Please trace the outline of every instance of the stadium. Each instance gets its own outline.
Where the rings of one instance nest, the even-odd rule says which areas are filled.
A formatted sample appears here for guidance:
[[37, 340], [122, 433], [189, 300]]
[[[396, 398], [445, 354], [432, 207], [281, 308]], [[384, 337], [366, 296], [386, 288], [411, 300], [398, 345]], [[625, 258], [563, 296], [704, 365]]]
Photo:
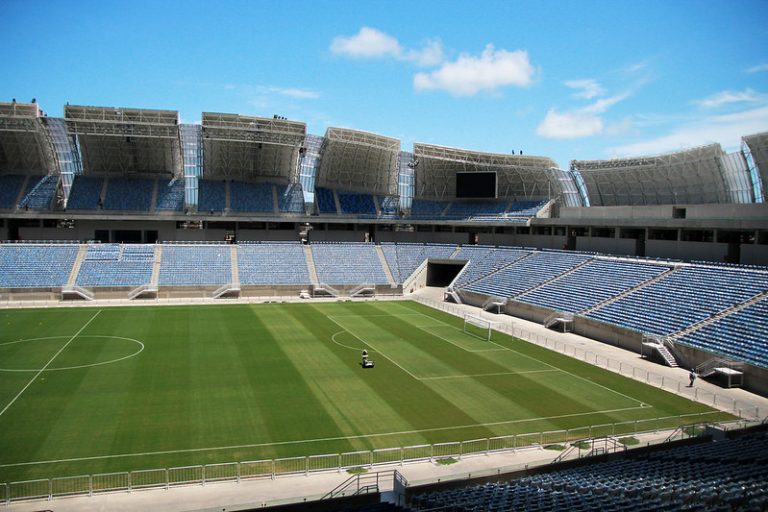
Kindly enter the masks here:
[[[602, 509], [706, 507], [720, 510], [759, 510], [766, 506], [767, 436], [749, 431], [768, 419], [768, 208], [763, 196], [768, 182], [768, 132], [743, 135], [740, 151], [727, 154], [718, 143], [663, 155], [607, 160], [576, 160], [562, 170], [547, 156], [489, 153], [422, 143], [405, 148], [397, 138], [332, 126], [322, 136], [308, 133], [304, 121], [203, 111], [199, 124], [186, 124], [175, 110], [65, 105], [63, 118], [47, 117], [37, 103], [0, 102], [0, 238], [0, 362], [0, 501], [11, 510], [38, 510], [45, 499], [64, 510], [106, 496], [128, 499], [127, 508], [169, 508], [161, 494], [130, 492], [138, 489], [188, 490], [172, 499], [194, 509], [193, 488], [286, 481], [294, 489], [283, 495], [240, 502], [220, 496], [212, 503], [235, 511], [308, 499], [292, 476], [328, 483], [316, 510], [407, 510]], [[497, 475], [508, 462], [493, 462], [499, 454], [544, 458], [558, 469], [458, 486], [434, 468], [422, 487], [404, 480], [409, 466], [485, 460], [475, 476]], [[626, 445], [638, 436], [649, 446], [630, 456]], [[651, 446], [680, 438], [687, 440], [670, 450]], [[589, 483], [592, 470], [614, 483]], [[700, 472], [679, 476], [697, 458]], [[639, 486], [637, 477], [653, 473], [660, 477]], [[711, 492], [696, 491], [707, 476]]]

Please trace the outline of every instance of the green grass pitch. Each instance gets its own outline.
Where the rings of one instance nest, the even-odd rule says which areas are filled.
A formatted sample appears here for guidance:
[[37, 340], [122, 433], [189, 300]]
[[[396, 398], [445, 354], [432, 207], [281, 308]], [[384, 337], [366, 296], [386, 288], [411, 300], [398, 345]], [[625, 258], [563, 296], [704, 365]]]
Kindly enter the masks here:
[[[282, 304], [4, 310], [0, 318], [0, 482], [224, 462], [255, 460], [466, 440], [711, 411], [707, 407], [495, 332], [490, 343], [462, 332], [462, 320], [409, 301]], [[377, 366], [370, 370], [361, 369], [360, 352], [365, 347]], [[709, 419], [728, 417], [716, 412]]]

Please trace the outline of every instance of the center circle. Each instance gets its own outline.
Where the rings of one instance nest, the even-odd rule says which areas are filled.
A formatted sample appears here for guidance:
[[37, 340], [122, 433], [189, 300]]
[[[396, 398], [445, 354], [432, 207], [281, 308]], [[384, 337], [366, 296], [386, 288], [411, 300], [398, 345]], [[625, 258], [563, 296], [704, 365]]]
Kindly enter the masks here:
[[[55, 371], [71, 370], [99, 366], [116, 363], [134, 357], [144, 350], [144, 345], [141, 341], [131, 338], [108, 335], [78, 335], [74, 341], [83, 340], [87, 341], [96, 340], [116, 340], [126, 346], [126, 350], [119, 350], [122, 352], [131, 352], [124, 355], [106, 360], [85, 364], [56, 367], [54, 362], [54, 367], [30, 368], [12, 368], [0, 367], [0, 371], [11, 372], [38, 372], [42, 370], [46, 372]], [[51, 336], [49, 337], [29, 338], [0, 343], [0, 350], [15, 344], [61, 340], [69, 341], [74, 338], [71, 336]]]

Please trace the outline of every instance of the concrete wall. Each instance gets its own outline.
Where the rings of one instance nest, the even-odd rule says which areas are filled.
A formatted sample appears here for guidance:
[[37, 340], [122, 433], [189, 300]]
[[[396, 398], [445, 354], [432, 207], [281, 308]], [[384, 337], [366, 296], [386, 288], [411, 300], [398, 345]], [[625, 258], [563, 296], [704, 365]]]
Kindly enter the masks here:
[[708, 242], [695, 242], [652, 240], [646, 240], [646, 257], [678, 259], [683, 260], [705, 260], [717, 262], [724, 262], [727, 254], [728, 248], [727, 244]]
[[725, 204], [675, 205], [627, 206], [615, 206], [582, 208], [560, 207], [559, 212], [559, 218], [567, 223], [567, 219], [596, 220], [612, 220], [617, 221], [621, 219], [646, 220], [673, 219], [673, 208], [686, 208], [686, 220], [750, 220], [765, 221], [768, 217], [768, 202], [760, 204]]
[[237, 237], [238, 241], [299, 241], [298, 233], [294, 230], [251, 230], [241, 229], [237, 231]]
[[636, 256], [636, 241], [633, 239], [609, 238], [587, 237], [577, 237], [576, 242], [576, 251], [596, 252], [606, 254], [623, 255]]
[[757, 245], [743, 244], [741, 247], [741, 263], [749, 265], [768, 265], [768, 245]]

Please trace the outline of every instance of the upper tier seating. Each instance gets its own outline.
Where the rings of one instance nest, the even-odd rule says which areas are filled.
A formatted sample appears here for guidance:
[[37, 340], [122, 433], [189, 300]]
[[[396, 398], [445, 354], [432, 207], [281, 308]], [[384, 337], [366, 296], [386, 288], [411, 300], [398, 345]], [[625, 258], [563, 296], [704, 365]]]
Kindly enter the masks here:
[[399, 201], [397, 197], [391, 196], [379, 196], [380, 204], [380, 211], [382, 216], [393, 217], [397, 216], [399, 212]]
[[430, 218], [441, 217], [443, 213], [449, 205], [451, 203], [444, 201], [437, 201], [413, 198], [410, 216], [416, 218]]
[[315, 188], [315, 202], [317, 206], [318, 213], [323, 214], [327, 213], [336, 214], [337, 210], [333, 192], [332, 190], [323, 188]]
[[284, 186], [278, 186], [277, 190], [278, 196], [278, 210], [282, 213], [299, 213], [304, 214], [305, 212], [304, 197], [302, 188], [300, 184], [297, 183]]
[[376, 215], [376, 209], [373, 197], [371, 194], [367, 194], [348, 192], [343, 192], [339, 191], [338, 194], [340, 208], [342, 214], [351, 214], [372, 215]]
[[515, 201], [508, 206], [507, 215], [512, 216], [535, 216], [537, 213], [545, 203], [544, 201]]
[[92, 287], [106, 287], [137, 286], [148, 284], [151, 280], [155, 249], [154, 245], [145, 244], [133, 245], [107, 244], [90, 244], [86, 253], [85, 258], [80, 267], [76, 282], [77, 286]]
[[730, 511], [734, 510], [759, 511], [768, 509], [768, 494], [766, 487], [768, 480], [768, 435], [763, 432], [731, 440], [673, 448], [642, 455], [583, 465], [575, 468], [546, 472], [509, 481], [427, 493], [414, 496], [410, 506], [416, 510], [436, 509], [442, 507], [453, 512], [518, 510], [533, 511], [583, 511], [648, 512], [683, 510]]
[[234, 212], [253, 212], [274, 213], [275, 209], [274, 207], [273, 186], [271, 183], [254, 183], [235, 181], [230, 182], [230, 210]]
[[198, 182], [199, 191], [198, 206], [198, 211], [203, 212], [220, 212], [224, 211], [226, 203], [226, 190], [224, 181], [217, 181], [200, 179]]
[[668, 335], [707, 318], [734, 305], [742, 302], [763, 291], [768, 290], [768, 273], [748, 270], [698, 266], [685, 266], [670, 273], [657, 282], [642, 288], [616, 301], [587, 314], [591, 318], [641, 332], [662, 335]]
[[321, 283], [332, 285], [375, 284], [385, 285], [389, 283], [373, 244], [367, 243], [316, 243], [311, 245], [314, 262], [318, 278]]
[[141, 211], [148, 212], [151, 208], [152, 198], [155, 181], [154, 179], [136, 178], [110, 178], [108, 183], [104, 201], [104, 209], [111, 210], [134, 211]]
[[701, 349], [768, 369], [768, 312], [768, 298], [763, 300], [708, 324], [676, 340], [679, 343]]
[[36, 288], [63, 287], [67, 282], [80, 246], [76, 244], [0, 244], [0, 288]]
[[67, 209], [71, 209], [75, 210], [82, 209], [98, 209], [100, 204], [99, 201], [104, 182], [104, 178], [99, 177], [75, 176], [70, 192], [67, 204]]
[[15, 209], [17, 205], [17, 200], [26, 177], [21, 175], [14, 175], [0, 175], [0, 209]]
[[266, 242], [253, 244], [242, 244], [238, 246], [238, 267], [240, 283], [244, 285], [310, 285], [311, 281], [302, 244], [298, 242]]
[[381, 247], [393, 277], [397, 284], [401, 284], [427, 259], [431, 258], [436, 259], [449, 259], [457, 247], [451, 244], [431, 244], [427, 245], [423, 244], [401, 243], [397, 244], [393, 243], [382, 243]]
[[636, 286], [668, 270], [668, 266], [609, 260], [596, 259], [563, 277], [516, 298], [519, 301], [556, 310], [574, 313], [587, 309]]
[[159, 285], [191, 286], [214, 285], [222, 285], [232, 281], [231, 270], [231, 245], [177, 245], [169, 244], [163, 246], [162, 259], [160, 268]]
[[526, 291], [560, 275], [589, 260], [591, 256], [580, 254], [550, 251], [536, 252], [527, 257], [523, 258], [487, 277], [478, 280], [468, 285], [464, 289], [473, 292], [500, 297], [513, 298]]
[[454, 285], [455, 289], [464, 287], [468, 284], [488, 275], [505, 266], [531, 253], [530, 250], [521, 249], [499, 248], [490, 246], [474, 245], [463, 246], [455, 258], [458, 260], [468, 260], [468, 265], [458, 277]]
[[20, 201], [20, 207], [25, 209], [42, 210], [47, 210], [51, 208], [59, 182], [59, 175], [40, 176], [30, 176], [24, 198]]
[[489, 200], [487, 201], [457, 201], [451, 202], [445, 214], [446, 217], [455, 218], [466, 218], [478, 215], [502, 215], [507, 208], [508, 200]]
[[168, 211], [174, 211], [179, 212], [184, 210], [185, 187], [183, 179], [173, 179], [171, 180], [163, 180], [158, 182], [156, 204], [155, 210]]

